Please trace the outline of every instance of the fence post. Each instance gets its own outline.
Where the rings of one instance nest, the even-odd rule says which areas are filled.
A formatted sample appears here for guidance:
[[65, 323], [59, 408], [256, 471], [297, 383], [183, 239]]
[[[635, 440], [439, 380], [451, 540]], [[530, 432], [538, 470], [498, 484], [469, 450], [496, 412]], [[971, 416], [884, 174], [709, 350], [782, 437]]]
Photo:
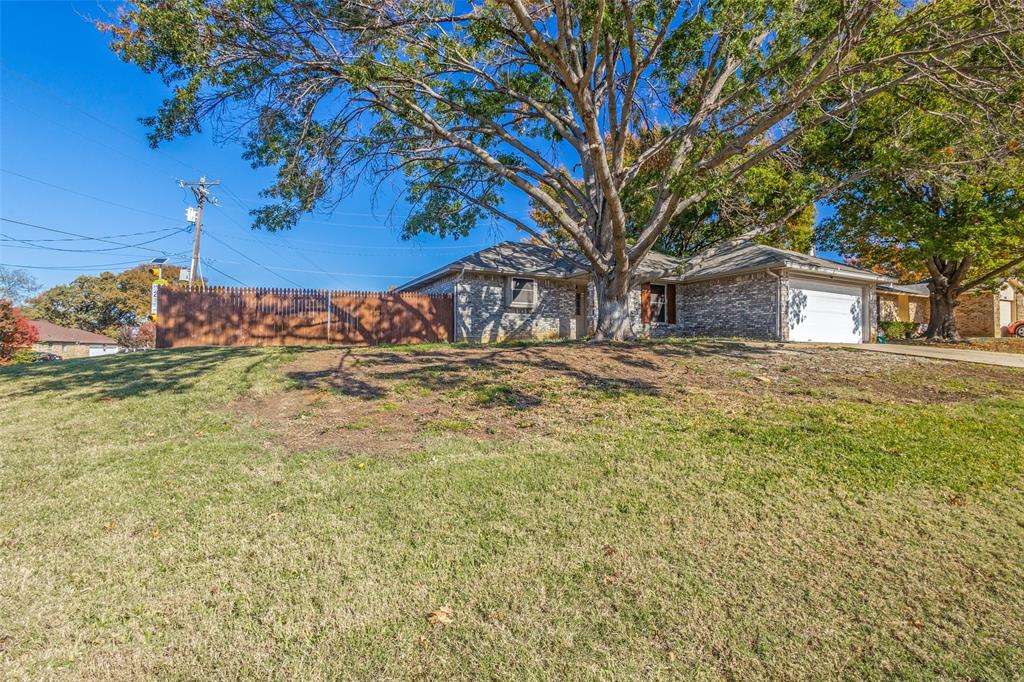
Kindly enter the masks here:
[[327, 343], [330, 344], [331, 340], [332, 310], [332, 302], [331, 291], [332, 290], [328, 289], [327, 294]]

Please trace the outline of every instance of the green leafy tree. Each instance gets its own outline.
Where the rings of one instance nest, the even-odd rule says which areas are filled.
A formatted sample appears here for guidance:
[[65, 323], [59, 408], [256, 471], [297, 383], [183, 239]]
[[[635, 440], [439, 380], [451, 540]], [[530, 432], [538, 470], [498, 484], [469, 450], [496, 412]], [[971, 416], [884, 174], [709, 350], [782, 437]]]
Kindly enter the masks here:
[[9, 268], [4, 266], [0, 266], [0, 299], [6, 299], [16, 306], [21, 305], [28, 296], [39, 290], [40, 286], [35, 278], [25, 270]]
[[856, 258], [858, 262], [904, 281], [927, 280], [930, 293], [930, 317], [926, 335], [933, 340], [958, 340], [954, 311], [962, 292], [992, 283], [1024, 264], [1024, 165], [1020, 147], [1023, 88], [1019, 85], [1003, 93], [1002, 119], [963, 110], [956, 99], [939, 93], [895, 93], [881, 97], [862, 108], [860, 124], [851, 131], [838, 126], [826, 126], [805, 140], [809, 160], [821, 171], [845, 183], [832, 199], [836, 213], [820, 227], [820, 243]]
[[[542, 243], [550, 242], [547, 231], [503, 206], [507, 192], [520, 192], [544, 210], [592, 273], [598, 304], [597, 337], [619, 339], [632, 335], [626, 306], [638, 265], [680, 215], [712, 204], [749, 170], [827, 121], [848, 121], [862, 103], [897, 86], [917, 85], [959, 93], [967, 106], [978, 106], [1017, 78], [1022, 62], [1007, 44], [1023, 23], [1019, 0], [834, 1], [668, 0], [498, 0], [468, 4], [407, 0], [364, 3], [347, 0], [148, 0], [130, 5], [110, 31], [114, 49], [125, 60], [162, 76], [174, 93], [149, 121], [153, 144], [198, 131], [203, 121], [225, 115], [252, 121], [245, 129], [246, 156], [257, 166], [276, 166], [278, 178], [265, 192], [271, 203], [254, 212], [257, 227], [290, 228], [302, 213], [340, 199], [360, 175], [403, 176], [412, 210], [404, 225], [405, 234], [466, 235], [485, 215], [508, 221]], [[627, 151], [631, 137], [661, 134], [631, 160]]]
[[[116, 337], [122, 327], [137, 327], [149, 313], [151, 301], [151, 287], [153, 280], [147, 265], [140, 266], [117, 274], [106, 272], [96, 276], [82, 275], [67, 284], [59, 285], [47, 290], [30, 300], [29, 316], [35, 319], [43, 319], [62, 326], [83, 329]], [[180, 267], [164, 265], [163, 269], [165, 278], [172, 284], [177, 280]]]

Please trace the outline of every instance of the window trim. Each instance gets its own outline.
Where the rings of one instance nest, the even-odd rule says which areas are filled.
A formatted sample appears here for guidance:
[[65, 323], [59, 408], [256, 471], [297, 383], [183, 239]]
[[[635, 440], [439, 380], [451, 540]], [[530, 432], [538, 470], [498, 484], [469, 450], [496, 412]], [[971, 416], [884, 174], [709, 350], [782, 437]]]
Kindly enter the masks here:
[[[529, 310], [535, 309], [539, 295], [539, 289], [535, 278], [510, 275], [506, 278], [506, 306], [510, 308]], [[529, 282], [532, 286], [532, 292], [531, 301], [528, 303], [515, 302], [513, 299], [514, 280]]]

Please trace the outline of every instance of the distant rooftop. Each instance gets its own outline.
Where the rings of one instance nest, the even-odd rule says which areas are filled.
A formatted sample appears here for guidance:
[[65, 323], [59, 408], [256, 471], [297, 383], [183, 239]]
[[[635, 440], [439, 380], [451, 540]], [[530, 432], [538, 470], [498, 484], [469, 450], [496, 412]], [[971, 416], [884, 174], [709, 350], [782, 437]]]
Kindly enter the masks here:
[[116, 340], [112, 338], [99, 334], [79, 329], [60, 326], [44, 320], [30, 320], [28, 321], [39, 330], [39, 342], [75, 343], [88, 344], [116, 344]]

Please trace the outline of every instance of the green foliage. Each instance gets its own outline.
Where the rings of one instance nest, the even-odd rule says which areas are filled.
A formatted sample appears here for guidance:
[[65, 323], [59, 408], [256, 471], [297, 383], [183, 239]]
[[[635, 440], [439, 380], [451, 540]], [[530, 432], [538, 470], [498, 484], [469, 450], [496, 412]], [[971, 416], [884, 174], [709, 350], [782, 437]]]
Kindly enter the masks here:
[[906, 337], [917, 329], [918, 323], [906, 321], [895, 320], [879, 321], [879, 326], [884, 332], [886, 337], [893, 339], [901, 339]]
[[1012, 116], [998, 121], [964, 112], [957, 100], [925, 91], [908, 89], [877, 98], [861, 108], [856, 128], [828, 124], [804, 141], [807, 157], [817, 170], [845, 184], [833, 198], [836, 213], [820, 227], [820, 242], [825, 246], [857, 257], [860, 262], [907, 281], [932, 276], [927, 261], [956, 264], [970, 258], [971, 267], [964, 279], [987, 272], [1024, 252], [1024, 159], [1020, 154], [1021, 121]]
[[[56, 286], [41, 293], [30, 300], [29, 316], [35, 319], [44, 319], [58, 325], [100, 333], [115, 337], [123, 326], [136, 327], [148, 314], [150, 309], [152, 277], [145, 264], [118, 274], [106, 272], [96, 276], [82, 275], [70, 283]], [[164, 277], [170, 286], [176, 285], [181, 268], [164, 265]]]
[[[771, 242], [806, 248], [808, 213], [818, 187], [815, 175], [794, 170], [794, 144], [824, 126], [857, 127], [862, 119], [895, 122], [893, 111], [861, 114], [865, 104], [898, 88], [947, 96], [975, 117], [1014, 107], [1021, 89], [1023, 16], [1017, 0], [813, 1], [714, 0], [708, 3], [495, 0], [471, 5], [433, 0], [369, 3], [346, 0], [142, 0], [129, 7], [108, 30], [119, 57], [163, 78], [173, 93], [149, 122], [153, 143], [196, 132], [205, 121], [235, 120], [251, 163], [276, 169], [276, 181], [263, 192], [269, 205], [254, 211], [255, 226], [272, 230], [292, 227], [303, 213], [333, 205], [367, 178], [400, 182], [411, 205], [404, 235], [427, 233], [463, 237], [486, 216], [510, 222], [539, 240], [571, 243], [585, 255], [607, 305], [599, 305], [598, 337], [624, 338], [627, 283], [651, 247], [687, 254], [738, 232], [767, 232]], [[517, 199], [529, 202], [538, 221], [527, 220]]]

